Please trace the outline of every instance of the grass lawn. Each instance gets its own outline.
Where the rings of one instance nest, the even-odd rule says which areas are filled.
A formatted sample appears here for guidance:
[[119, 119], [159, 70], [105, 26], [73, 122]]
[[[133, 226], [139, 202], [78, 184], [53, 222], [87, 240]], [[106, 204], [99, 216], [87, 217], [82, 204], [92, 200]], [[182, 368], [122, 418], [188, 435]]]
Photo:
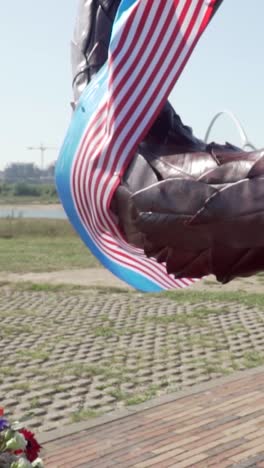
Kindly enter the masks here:
[[52, 196], [48, 194], [44, 194], [36, 198], [36, 196], [17, 196], [10, 194], [11, 195], [7, 194], [9, 195], [1, 196], [0, 202], [0, 206], [3, 205], [14, 205], [14, 207], [17, 205], [24, 205], [45, 204], [55, 204], [59, 203], [59, 199], [58, 199], [57, 195]]
[[39, 220], [16, 219], [11, 218], [0, 220], [0, 271], [5, 272], [21, 273], [32, 272], [44, 272], [68, 269], [96, 267], [100, 266], [97, 261], [83, 243], [71, 227], [68, 221], [60, 220]]

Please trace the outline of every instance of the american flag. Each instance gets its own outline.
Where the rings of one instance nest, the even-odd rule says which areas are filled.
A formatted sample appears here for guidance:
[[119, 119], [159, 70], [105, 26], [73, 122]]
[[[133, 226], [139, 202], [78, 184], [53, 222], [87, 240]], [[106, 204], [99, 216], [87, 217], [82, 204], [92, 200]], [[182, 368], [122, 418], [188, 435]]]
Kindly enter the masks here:
[[181, 73], [197, 42], [211, 19], [219, 0], [123, 0], [120, 6], [114, 23], [110, 45], [108, 62], [83, 92], [75, 112], [58, 161], [56, 173], [57, 187], [66, 212], [70, 220], [86, 244], [105, 266], [117, 276], [139, 290], [152, 292], [189, 286], [196, 280], [188, 278], [177, 279], [167, 274], [165, 266], [145, 257], [143, 251], [128, 244], [121, 233], [114, 215], [110, 209], [111, 199], [139, 143], [148, 131], [164, 104]]

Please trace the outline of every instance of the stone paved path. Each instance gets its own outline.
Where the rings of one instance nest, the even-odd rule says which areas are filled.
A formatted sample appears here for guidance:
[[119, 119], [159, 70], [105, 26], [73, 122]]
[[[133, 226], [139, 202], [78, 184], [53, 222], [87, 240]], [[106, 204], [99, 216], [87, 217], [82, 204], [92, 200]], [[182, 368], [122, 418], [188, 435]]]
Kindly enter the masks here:
[[195, 387], [189, 395], [173, 397], [153, 402], [150, 408], [140, 407], [133, 415], [117, 416], [112, 420], [100, 420], [92, 427], [81, 426], [72, 428], [72, 434], [68, 428], [68, 435], [63, 436], [63, 432], [56, 432], [43, 439], [45, 468], [105, 468], [109, 467], [162, 468], [172, 467], [177, 468], [193, 467], [200, 468], [211, 467], [264, 468], [264, 367], [257, 370], [247, 372], [204, 386]]
[[264, 324], [262, 307], [242, 301], [233, 302], [226, 299], [211, 300], [197, 297], [194, 303], [189, 302], [188, 295], [183, 297], [176, 294], [175, 298], [159, 295], [147, 295], [128, 291], [115, 292], [100, 290], [67, 291], [63, 290], [55, 292], [34, 290], [35, 286], [21, 287], [2, 286], [0, 290], [0, 384], [1, 406], [5, 406], [7, 416], [16, 419], [24, 418], [28, 426], [37, 431], [49, 431], [76, 421], [80, 421], [135, 404], [168, 393], [174, 392], [240, 370], [258, 366], [264, 363]]

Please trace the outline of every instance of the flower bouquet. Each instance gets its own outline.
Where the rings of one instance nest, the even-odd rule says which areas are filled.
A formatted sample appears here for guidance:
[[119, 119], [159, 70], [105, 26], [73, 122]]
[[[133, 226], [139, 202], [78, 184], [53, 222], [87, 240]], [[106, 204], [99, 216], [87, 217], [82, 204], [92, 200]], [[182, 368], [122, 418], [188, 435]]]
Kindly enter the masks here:
[[38, 443], [33, 433], [24, 428], [18, 423], [10, 424], [8, 420], [4, 416], [4, 410], [0, 406], [0, 468], [43, 468], [44, 466], [42, 461], [38, 456], [41, 447]]

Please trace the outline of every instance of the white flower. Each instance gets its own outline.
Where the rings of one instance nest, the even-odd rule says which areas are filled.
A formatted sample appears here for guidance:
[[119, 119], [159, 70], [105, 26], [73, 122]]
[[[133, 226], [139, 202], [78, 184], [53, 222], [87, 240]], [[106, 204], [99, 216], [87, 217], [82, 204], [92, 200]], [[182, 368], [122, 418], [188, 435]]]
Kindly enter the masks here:
[[6, 448], [9, 450], [19, 450], [19, 449], [23, 450], [26, 448], [27, 444], [27, 442], [25, 438], [22, 433], [16, 432], [14, 433], [13, 433], [11, 438], [6, 441]]
[[32, 467], [35, 468], [44, 468], [44, 465], [42, 459], [38, 457], [38, 458], [33, 461], [32, 463]]
[[22, 457], [20, 457], [17, 461], [12, 463], [11, 466], [11, 468], [32, 468], [32, 466], [30, 462], [24, 458]]

